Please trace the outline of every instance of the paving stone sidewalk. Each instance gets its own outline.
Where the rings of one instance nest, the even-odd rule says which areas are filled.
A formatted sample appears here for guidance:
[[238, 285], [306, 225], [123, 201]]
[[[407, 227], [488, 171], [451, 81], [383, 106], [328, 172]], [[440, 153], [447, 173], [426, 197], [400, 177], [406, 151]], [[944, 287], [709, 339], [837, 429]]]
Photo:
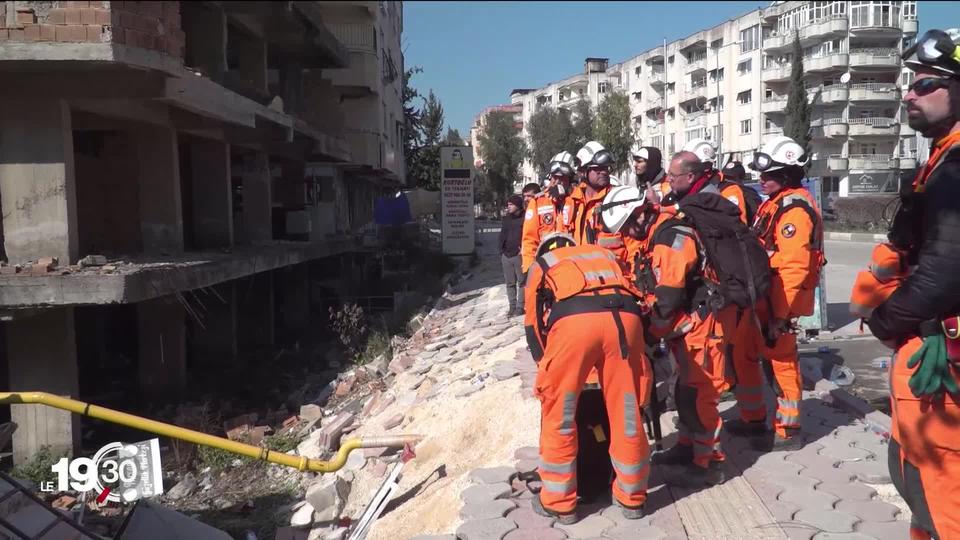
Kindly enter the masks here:
[[[454, 534], [416, 538], [441, 540], [610, 539], [788, 539], [792, 540], [861, 539], [908, 539], [909, 514], [877, 495], [880, 489], [888, 499], [893, 492], [886, 460], [888, 441], [865, 422], [833, 405], [829, 394], [807, 390], [802, 403], [804, 448], [795, 452], [757, 452], [750, 447], [747, 440], [721, 435], [728, 459], [725, 465], [726, 483], [696, 492], [667, 486], [658, 467], [652, 467], [646, 517], [630, 522], [607, 500], [579, 507], [580, 523], [565, 527], [532, 512], [529, 502], [541, 486], [536, 480], [522, 481], [537, 467], [538, 451], [534, 447], [517, 448], [513, 465], [473, 471], [470, 478], [474, 484], [461, 494], [463, 523]], [[503, 372], [516, 372], [522, 379], [521, 391], [531, 399], [536, 367], [526, 351], [521, 350]], [[675, 412], [663, 415], [664, 449], [675, 442]], [[731, 401], [720, 404], [726, 418], [735, 417], [736, 411]]]

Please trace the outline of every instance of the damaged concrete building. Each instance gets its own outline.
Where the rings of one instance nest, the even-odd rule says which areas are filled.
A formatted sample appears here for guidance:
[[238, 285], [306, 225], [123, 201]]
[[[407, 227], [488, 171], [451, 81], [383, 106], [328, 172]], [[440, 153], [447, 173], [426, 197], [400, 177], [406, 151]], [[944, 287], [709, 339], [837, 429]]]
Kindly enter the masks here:
[[[243, 348], [272, 344], [278, 335], [302, 329], [310, 315], [311, 279], [337, 277], [339, 257], [357, 248], [352, 233], [372, 219], [375, 198], [405, 185], [401, 101], [404, 61], [399, 43], [403, 25], [402, 2], [42, 2], [0, 1], [0, 202], [2, 206], [0, 290], [2, 317], [0, 386], [19, 391], [45, 391], [84, 399], [107, 378], [123, 392], [147, 399], [181, 396], [193, 365], [232, 362]], [[8, 413], [19, 426], [13, 441], [18, 462], [46, 444], [54, 450], [77, 449], [80, 433], [76, 415], [42, 406], [14, 405]]]

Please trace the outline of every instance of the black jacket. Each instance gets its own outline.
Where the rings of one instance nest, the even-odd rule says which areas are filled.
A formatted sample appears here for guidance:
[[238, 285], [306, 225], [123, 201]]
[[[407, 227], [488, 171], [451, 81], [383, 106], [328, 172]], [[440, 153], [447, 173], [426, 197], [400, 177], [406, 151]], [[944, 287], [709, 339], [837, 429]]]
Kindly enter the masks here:
[[917, 266], [901, 286], [882, 304], [873, 313], [868, 322], [874, 336], [882, 340], [900, 340], [917, 334], [921, 322], [956, 314], [960, 308], [960, 150], [955, 149], [948, 154], [927, 180], [925, 191], [916, 195], [918, 204], [914, 246], [910, 259], [915, 259]]
[[524, 213], [520, 211], [517, 215], [505, 214], [502, 223], [499, 238], [499, 243], [501, 254], [508, 257], [514, 257], [519, 255], [521, 246], [522, 229], [524, 220]]

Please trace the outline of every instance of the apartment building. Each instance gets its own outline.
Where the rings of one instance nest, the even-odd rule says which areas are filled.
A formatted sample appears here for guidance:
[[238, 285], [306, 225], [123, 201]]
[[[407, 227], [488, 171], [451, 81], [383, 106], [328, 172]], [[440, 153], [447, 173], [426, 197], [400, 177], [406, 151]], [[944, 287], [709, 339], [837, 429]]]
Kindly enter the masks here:
[[[0, 256], [0, 384], [13, 390], [50, 392], [113, 405], [155, 404], [180, 398], [193, 370], [235, 366], [240, 352], [296, 338], [311, 316], [311, 283], [351, 272], [345, 264], [360, 244], [350, 233], [372, 220], [374, 199], [405, 184], [400, 130], [403, 59], [400, 49], [402, 2], [16, 2], [0, 3], [0, 121]], [[78, 447], [80, 432], [76, 415], [42, 406], [15, 405], [1, 411], [20, 426], [14, 437], [15, 460], [21, 461], [43, 445], [56, 451]]]
[[[913, 169], [925, 156], [925, 143], [908, 125], [900, 100], [913, 75], [900, 62], [900, 52], [915, 39], [918, 26], [916, 1], [868, 1], [800, 1], [778, 2], [644, 52], [621, 63], [607, 66], [588, 58], [585, 72], [536, 90], [512, 93], [512, 102], [523, 105], [525, 122], [541, 106], [568, 107], [578, 99], [589, 99], [595, 106], [607, 92], [618, 91], [629, 94], [633, 124], [639, 141], [671, 153], [693, 138], [709, 137], [718, 144], [723, 158], [748, 159], [767, 137], [782, 133], [790, 76], [794, 36], [799, 35], [803, 52], [804, 82], [812, 104], [812, 176], [822, 177], [826, 191], [848, 196], [897, 190], [901, 170]], [[532, 178], [532, 164], [524, 164], [524, 175]]]

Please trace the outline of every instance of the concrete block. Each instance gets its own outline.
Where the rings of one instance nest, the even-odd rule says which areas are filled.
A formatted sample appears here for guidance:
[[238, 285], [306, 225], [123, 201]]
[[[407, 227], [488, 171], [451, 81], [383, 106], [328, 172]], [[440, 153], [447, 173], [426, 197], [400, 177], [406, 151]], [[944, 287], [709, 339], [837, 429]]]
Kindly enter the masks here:
[[903, 521], [881, 522], [882, 523], [872, 522], [862, 522], [855, 526], [857, 532], [868, 535], [878, 540], [902, 540], [910, 537], [910, 521], [905, 520]]
[[460, 518], [467, 521], [487, 519], [502, 518], [509, 512], [516, 509], [516, 504], [508, 499], [496, 499], [496, 500], [465, 504], [460, 511]]
[[290, 525], [296, 527], [303, 527], [312, 524], [314, 520], [313, 516], [314, 512], [314, 508], [307, 502], [305, 502], [295, 509], [290, 519]]
[[539, 515], [529, 507], [524, 507], [515, 509], [506, 514], [506, 518], [511, 520], [521, 529], [539, 529], [550, 528], [556, 520], [553, 518]]
[[837, 510], [846, 512], [854, 515], [864, 521], [873, 522], [879, 522], [894, 521], [900, 513], [900, 509], [893, 505], [883, 501], [877, 500], [864, 501], [860, 500], [841, 500], [836, 507]]
[[520, 460], [539, 460], [539, 447], [527, 446], [529, 447], [522, 447], [517, 449], [514, 454], [514, 458]]
[[845, 501], [868, 501], [873, 499], [877, 494], [876, 490], [860, 482], [822, 482], [816, 486], [816, 490], [829, 493]]
[[398, 413], [393, 416], [387, 420], [383, 423], [383, 428], [386, 430], [390, 430], [394, 428], [399, 426], [404, 420], [404, 415]]
[[502, 540], [506, 534], [515, 529], [516, 525], [511, 521], [504, 518], [497, 518], [493, 519], [477, 520], [466, 522], [457, 529], [456, 534], [457, 538], [461, 540]]
[[831, 510], [840, 499], [826, 492], [818, 492], [812, 489], [804, 488], [789, 488], [784, 491], [778, 496], [778, 500], [795, 504], [806, 510]]
[[824, 510], [806, 509], [798, 512], [794, 517], [795, 521], [808, 524], [824, 532], [841, 533], [846, 533], [853, 532], [855, 525], [861, 520], [857, 516], [844, 512], [833, 510]]
[[613, 521], [599, 514], [594, 514], [584, 518], [572, 525], [568, 525], [556, 524], [555, 527], [567, 533], [568, 538], [575, 539], [585, 539], [603, 536], [607, 530], [613, 529], [616, 525]]
[[485, 502], [508, 497], [512, 492], [511, 486], [506, 483], [498, 483], [494, 484], [484, 484], [474, 485], [464, 490], [460, 496], [461, 500], [468, 504]]
[[328, 474], [323, 476], [307, 489], [306, 498], [307, 503], [314, 508], [314, 520], [320, 522], [327, 522], [337, 519], [345, 506], [351, 490], [351, 484], [344, 478], [335, 474]]
[[569, 537], [563, 531], [553, 528], [539, 528], [537, 529], [516, 529], [511, 531], [504, 536], [502, 540], [563, 540]]
[[858, 479], [866, 483], [877, 484], [891, 483], [891, 479], [886, 460], [867, 459], [862, 461], [854, 462], [845, 462], [841, 464], [840, 469], [846, 473], [855, 474]]
[[336, 450], [339, 446], [341, 436], [345, 428], [353, 422], [355, 415], [347, 411], [343, 411], [318, 431], [321, 434], [318, 442], [323, 449], [330, 450]]
[[602, 537], [612, 540], [630, 540], [639, 539], [650, 540], [665, 539], [668, 537], [666, 532], [659, 528], [654, 526], [645, 526], [639, 523], [628, 523], [619, 525], [604, 532]]

